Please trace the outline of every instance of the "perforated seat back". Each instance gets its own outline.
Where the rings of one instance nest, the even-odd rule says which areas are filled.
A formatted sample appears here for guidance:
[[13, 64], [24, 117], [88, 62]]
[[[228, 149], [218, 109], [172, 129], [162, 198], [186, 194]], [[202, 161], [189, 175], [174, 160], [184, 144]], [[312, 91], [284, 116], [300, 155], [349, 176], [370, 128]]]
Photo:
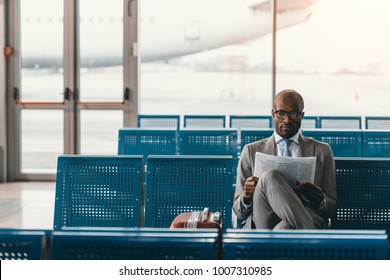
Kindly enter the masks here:
[[218, 230], [162, 230], [150, 230], [142, 229], [122, 230], [110, 230], [105, 231], [101, 230], [87, 231], [83, 230], [79, 231], [74, 230], [57, 232], [53, 232], [53, 248], [52, 259], [91, 260], [169, 260], [173, 259], [178, 260], [211, 260], [219, 258], [220, 244]]
[[317, 130], [304, 130], [303, 133], [304, 136], [323, 142], [328, 143], [332, 149], [333, 153], [335, 157], [363, 157], [363, 134], [361, 130], [345, 130], [347, 131], [339, 130], [315, 129]]
[[302, 118], [301, 127], [303, 129], [312, 129], [319, 128], [319, 118], [315, 116], [304, 116], [303, 120]]
[[271, 136], [273, 134], [274, 130], [272, 129], [242, 129], [241, 132], [241, 150], [247, 144], [258, 141]]
[[179, 129], [180, 127], [180, 115], [138, 115], [138, 127], [145, 128], [156, 128], [154, 129], [162, 128], [166, 128]]
[[169, 128], [164, 129], [164, 128], [155, 129], [151, 128], [124, 128], [119, 130], [118, 147], [118, 155], [143, 155], [145, 158], [149, 155], [155, 154], [160, 155], [166, 155], [164, 154], [172, 155], [177, 154], [177, 130]]
[[236, 158], [237, 154], [237, 129], [181, 129], [179, 132], [179, 150], [181, 155], [230, 155]]
[[338, 198], [337, 203], [338, 206], [336, 219], [332, 219], [332, 227], [338, 229], [379, 229], [390, 230], [390, 159], [386, 159], [360, 158], [361, 159], [336, 158], [336, 178]]
[[390, 117], [381, 117], [367, 116], [366, 118], [365, 116], [365, 121], [366, 125], [365, 128], [371, 130], [371, 129], [378, 130], [390, 130]]
[[379, 259], [384, 260], [388, 258], [388, 243], [387, 236], [384, 232], [362, 233], [345, 232], [339, 233], [336, 231], [319, 231], [315, 232], [295, 230], [285, 231], [280, 232], [276, 231], [255, 230], [249, 231], [229, 230], [223, 237], [224, 259], [235, 260], [281, 260], [285, 259], [290, 260], [335, 260], [339, 259], [346, 260], [371, 260]]
[[142, 221], [141, 204], [142, 200], [141, 195], [141, 191], [143, 180], [143, 156], [60, 156], [58, 159], [54, 221], [54, 229], [57, 230], [67, 227], [133, 227], [140, 226]]
[[213, 212], [220, 212], [223, 219], [224, 228], [231, 227], [232, 207], [232, 164], [233, 160], [231, 156], [178, 156], [149, 156], [147, 160], [146, 196], [145, 211], [145, 227], [168, 228], [176, 216], [183, 212], [200, 211], [207, 207]]
[[364, 157], [381, 158], [390, 158], [390, 130], [364, 130], [363, 133], [363, 142], [364, 140], [363, 149]]
[[362, 129], [362, 121], [360, 116], [320, 116], [319, 119], [319, 128], [328, 129]]
[[272, 117], [270, 116], [247, 116], [231, 115], [229, 119], [229, 127], [232, 128], [240, 128], [238, 129], [247, 128], [257, 129], [262, 128], [271, 128], [272, 126]]
[[38, 230], [6, 229], [2, 229], [0, 232], [0, 260], [36, 260], [45, 259], [45, 252], [47, 244], [46, 239], [46, 232]]
[[184, 125], [182, 126], [189, 128], [225, 128], [226, 126], [226, 119], [225, 115], [184, 115]]

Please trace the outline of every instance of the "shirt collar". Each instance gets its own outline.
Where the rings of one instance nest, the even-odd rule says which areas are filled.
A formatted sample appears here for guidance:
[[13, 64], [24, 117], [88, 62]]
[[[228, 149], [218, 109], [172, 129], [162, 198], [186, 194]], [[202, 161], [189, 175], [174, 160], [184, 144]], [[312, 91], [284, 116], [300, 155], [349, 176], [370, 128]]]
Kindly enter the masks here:
[[[295, 143], [299, 145], [299, 139], [300, 131], [299, 131], [292, 137], [288, 139], [291, 140], [295, 142]], [[284, 138], [281, 137], [281, 136], [276, 133], [276, 130], [274, 133], [275, 143], [277, 143]]]

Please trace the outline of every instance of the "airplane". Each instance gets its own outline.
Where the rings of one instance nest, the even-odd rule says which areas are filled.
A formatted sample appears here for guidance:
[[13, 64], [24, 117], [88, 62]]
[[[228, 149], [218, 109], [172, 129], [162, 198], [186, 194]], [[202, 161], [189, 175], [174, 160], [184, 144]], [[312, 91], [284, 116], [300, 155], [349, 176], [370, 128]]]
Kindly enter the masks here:
[[[167, 0], [163, 1], [149, 0], [141, 0], [140, 5], [140, 25], [138, 53], [142, 62], [163, 61], [173, 58], [234, 44], [238, 44], [264, 36], [271, 33], [272, 27], [271, 0]], [[84, 34], [88, 35], [88, 40], [80, 40], [81, 67], [104, 67], [122, 65], [123, 46], [122, 37], [118, 36], [118, 30], [123, 30], [123, 23], [122, 10], [89, 9], [81, 7], [80, 28], [80, 37], [83, 38]], [[62, 36], [60, 32], [64, 21], [55, 19], [45, 20], [49, 23], [46, 31], [42, 30], [44, 18], [22, 20], [22, 68], [28, 68], [32, 67], [37, 68], [52, 67], [56, 65], [62, 65], [62, 46], [57, 45], [63, 38], [58, 38], [56, 46], [50, 46], [46, 37], [50, 34], [55, 34], [49, 36]], [[312, 12], [312, 8], [316, 0], [277, 0], [277, 30], [307, 21]], [[42, 42], [47, 42], [43, 50]]]

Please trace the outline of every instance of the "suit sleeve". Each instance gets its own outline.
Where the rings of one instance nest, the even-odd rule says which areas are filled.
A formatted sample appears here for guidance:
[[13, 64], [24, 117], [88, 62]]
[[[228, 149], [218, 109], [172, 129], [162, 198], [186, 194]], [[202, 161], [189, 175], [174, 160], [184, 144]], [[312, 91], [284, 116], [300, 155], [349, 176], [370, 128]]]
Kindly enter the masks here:
[[237, 172], [236, 190], [235, 191], [233, 206], [233, 210], [238, 218], [245, 221], [252, 212], [252, 206], [247, 207], [243, 205], [241, 196], [244, 190], [244, 186], [245, 182], [248, 177], [252, 176], [252, 169], [251, 158], [249, 148], [247, 144], [243, 149], [238, 163]]

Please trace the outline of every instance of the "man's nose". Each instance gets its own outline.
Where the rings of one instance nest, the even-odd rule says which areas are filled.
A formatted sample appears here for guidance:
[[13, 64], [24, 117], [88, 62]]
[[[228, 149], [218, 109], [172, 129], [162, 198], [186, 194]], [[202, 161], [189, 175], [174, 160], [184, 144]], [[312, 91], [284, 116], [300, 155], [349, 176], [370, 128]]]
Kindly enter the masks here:
[[288, 123], [292, 121], [291, 116], [290, 118], [290, 114], [287, 114], [287, 115], [284, 120], [284, 121]]

